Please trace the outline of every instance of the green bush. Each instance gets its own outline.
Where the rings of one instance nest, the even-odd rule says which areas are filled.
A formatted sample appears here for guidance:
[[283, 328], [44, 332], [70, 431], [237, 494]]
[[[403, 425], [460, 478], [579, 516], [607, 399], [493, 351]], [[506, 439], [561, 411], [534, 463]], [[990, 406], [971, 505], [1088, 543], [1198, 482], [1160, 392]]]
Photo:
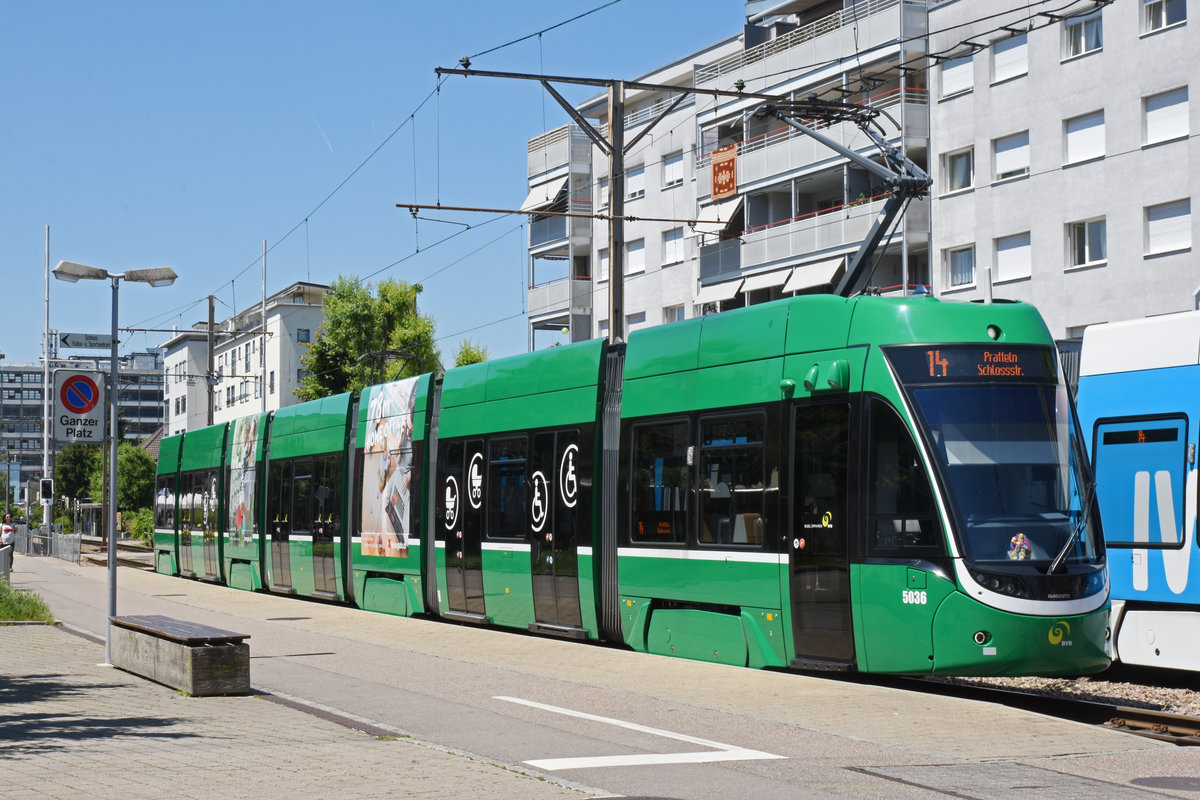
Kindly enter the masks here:
[[55, 621], [54, 615], [41, 597], [32, 592], [13, 589], [7, 581], [0, 581], [0, 619], [15, 621], [37, 621], [51, 623]]
[[125, 517], [126, 525], [131, 537], [149, 545], [153, 543], [154, 514], [150, 508], [138, 510], [134, 515]]

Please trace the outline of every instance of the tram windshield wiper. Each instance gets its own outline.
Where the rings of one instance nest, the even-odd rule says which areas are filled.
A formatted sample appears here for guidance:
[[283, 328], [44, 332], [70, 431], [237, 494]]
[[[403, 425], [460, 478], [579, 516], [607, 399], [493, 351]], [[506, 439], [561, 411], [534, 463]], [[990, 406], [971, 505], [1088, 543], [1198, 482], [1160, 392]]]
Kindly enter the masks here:
[[1086, 521], [1092, 502], [1092, 498], [1095, 488], [1095, 482], [1089, 482], [1080, 509], [1080, 519], [1074, 527], [1066, 543], [1050, 565], [1047, 574], [1055, 574], [1061, 571], [1068, 555], [1079, 535]]

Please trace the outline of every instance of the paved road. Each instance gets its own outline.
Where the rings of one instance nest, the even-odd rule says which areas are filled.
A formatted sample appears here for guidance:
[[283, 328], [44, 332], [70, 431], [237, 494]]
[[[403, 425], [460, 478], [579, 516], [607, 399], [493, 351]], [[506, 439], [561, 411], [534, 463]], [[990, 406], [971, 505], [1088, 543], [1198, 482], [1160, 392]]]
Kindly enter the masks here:
[[[119, 614], [163, 614], [250, 634], [251, 680], [259, 695], [241, 698], [192, 698], [96, 663], [103, 659], [103, 646], [52, 628], [0, 627], [0, 700], [17, 715], [0, 717], [0, 797], [394, 797], [546, 797], [769, 798], [871, 796], [902, 797], [1200, 797], [1200, 760], [1193, 751], [1008, 709], [795, 675], [720, 667], [510, 633], [371, 614], [336, 606], [237, 591], [120, 568]], [[103, 636], [106, 571], [100, 567], [18, 557], [13, 584], [40, 592], [65, 624]]]

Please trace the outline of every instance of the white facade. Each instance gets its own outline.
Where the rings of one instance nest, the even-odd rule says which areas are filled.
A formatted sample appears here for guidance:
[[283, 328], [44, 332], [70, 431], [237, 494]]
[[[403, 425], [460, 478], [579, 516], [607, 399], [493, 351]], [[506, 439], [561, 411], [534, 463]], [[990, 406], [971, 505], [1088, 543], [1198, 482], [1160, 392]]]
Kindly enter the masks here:
[[207, 324], [201, 323], [165, 342], [166, 356], [168, 431], [172, 434], [208, 425], [208, 405], [211, 396], [213, 424], [217, 424], [264, 411], [270, 411], [299, 402], [295, 393], [301, 381], [301, 356], [324, 320], [323, 299], [329, 287], [300, 281], [267, 298], [265, 337], [261, 325], [262, 305], [256, 304], [214, 325], [213, 365], [210, 396]]
[[174, 435], [203, 427], [208, 424], [206, 408], [208, 388], [205, 376], [207, 365], [207, 332], [194, 330], [178, 334], [163, 344], [166, 355], [164, 359], [165, 380], [164, 395], [166, 406], [166, 418], [165, 435]]
[[[1074, 2], [1057, 18], [1040, 15], [1015, 0], [988, 3], [960, 0], [938, 4], [929, 10], [930, 50], [958, 56], [931, 69], [934, 280], [939, 296], [958, 299], [1009, 298], [1036, 303], [1056, 340], [1078, 340], [1087, 325], [1195, 309], [1200, 276], [1192, 248], [1199, 232], [1191, 200], [1200, 193], [1200, 116], [1192, 95], [1200, 77], [1200, 37], [1184, 0], [1125, 0], [1108, 5]], [[979, 20], [1009, 7], [1012, 13]]]

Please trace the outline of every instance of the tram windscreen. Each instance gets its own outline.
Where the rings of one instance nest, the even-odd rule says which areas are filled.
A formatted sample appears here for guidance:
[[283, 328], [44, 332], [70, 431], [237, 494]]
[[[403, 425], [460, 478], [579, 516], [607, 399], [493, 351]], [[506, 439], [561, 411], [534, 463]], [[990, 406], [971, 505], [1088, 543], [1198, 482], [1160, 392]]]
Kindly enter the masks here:
[[1032, 380], [1028, 368], [1012, 374], [975, 374], [955, 380], [930, 382], [926, 372], [919, 385], [909, 385], [930, 449], [954, 509], [962, 554], [975, 563], [1020, 561], [1053, 562], [1062, 554], [1066, 563], [1093, 563], [1099, 558], [1098, 533], [1088, 510], [1094, 507], [1080, 472], [1080, 452], [1066, 388], [1058, 383], [1052, 369]]

